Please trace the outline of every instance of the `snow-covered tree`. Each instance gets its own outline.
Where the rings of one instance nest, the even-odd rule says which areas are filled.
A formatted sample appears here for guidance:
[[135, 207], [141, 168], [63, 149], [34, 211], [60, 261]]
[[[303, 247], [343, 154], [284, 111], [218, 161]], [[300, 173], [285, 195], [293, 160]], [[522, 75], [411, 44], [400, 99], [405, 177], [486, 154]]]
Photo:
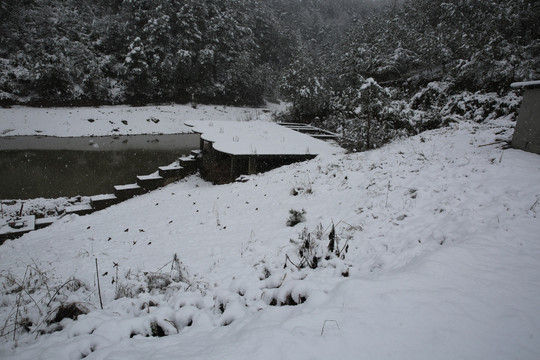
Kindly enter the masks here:
[[319, 61], [309, 54], [307, 49], [301, 48], [284, 74], [281, 83], [281, 93], [286, 99], [292, 103], [292, 108], [293, 114], [295, 120], [309, 123], [319, 118], [323, 118], [328, 114], [330, 97], [332, 90], [325, 72], [325, 67]]
[[372, 77], [361, 81], [360, 87], [352, 87], [345, 90], [340, 96], [335, 98], [335, 102], [333, 106], [339, 115], [341, 131], [343, 135], [343, 145], [348, 148], [360, 151], [379, 147], [392, 138], [394, 127], [394, 110], [390, 103], [391, 95], [388, 89], [380, 86]]

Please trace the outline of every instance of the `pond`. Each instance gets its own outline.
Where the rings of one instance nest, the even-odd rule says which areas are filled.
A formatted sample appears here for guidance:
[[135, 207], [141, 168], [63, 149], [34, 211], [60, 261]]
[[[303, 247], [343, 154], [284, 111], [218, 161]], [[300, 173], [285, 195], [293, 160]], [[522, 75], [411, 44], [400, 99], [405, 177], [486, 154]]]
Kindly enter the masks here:
[[118, 136], [71, 138], [24, 136], [10, 137], [0, 137], [0, 199], [20, 199], [70, 197], [79, 195], [88, 196], [113, 192], [113, 185], [135, 183], [137, 175], [145, 175], [157, 171], [158, 167], [170, 164], [184, 154], [189, 154], [191, 150], [199, 148], [199, 134], [173, 134], [171, 135], [134, 135]]

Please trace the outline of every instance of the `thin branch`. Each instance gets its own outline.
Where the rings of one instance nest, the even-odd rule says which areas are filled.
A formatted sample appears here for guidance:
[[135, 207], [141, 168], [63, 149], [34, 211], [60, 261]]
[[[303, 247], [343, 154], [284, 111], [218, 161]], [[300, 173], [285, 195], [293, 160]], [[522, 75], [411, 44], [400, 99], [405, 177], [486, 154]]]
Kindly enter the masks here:
[[499, 144], [505, 142], [505, 141], [500, 140], [498, 141], [497, 141], [490, 143], [479, 145], [477, 146], [479, 147], [483, 147], [493, 145]]
[[[298, 265], [293, 262], [287, 254], [286, 253], [286, 258], [285, 267], [288, 261], [289, 262], [293, 265], [298, 269], [300, 270], [301, 268], [302, 267]], [[299, 264], [302, 265], [302, 264], [303, 263]]]
[[101, 293], [100, 286], [99, 274], [98, 265], [98, 261], [96, 257], [95, 259], [96, 273], [98, 289], [98, 293], [100, 302], [100, 306], [103, 311], [103, 305]]
[[537, 199], [534, 204], [530, 207], [529, 211], [534, 211], [534, 209], [536, 206], [540, 201], [540, 197], [538, 198]]
[[[18, 323], [18, 319], [20, 304], [22, 296], [22, 289], [18, 294], [17, 298], [16, 307], [15, 317], [13, 335], [13, 340], [16, 344], [16, 332]], [[22, 282], [23, 282], [24, 285], [26, 279], [29, 267], [27, 266], [24, 277]]]
[[47, 308], [59, 293], [61, 289], [69, 283], [75, 280], [74, 278], [68, 280], [57, 289], [54, 294], [51, 298], [47, 304]]

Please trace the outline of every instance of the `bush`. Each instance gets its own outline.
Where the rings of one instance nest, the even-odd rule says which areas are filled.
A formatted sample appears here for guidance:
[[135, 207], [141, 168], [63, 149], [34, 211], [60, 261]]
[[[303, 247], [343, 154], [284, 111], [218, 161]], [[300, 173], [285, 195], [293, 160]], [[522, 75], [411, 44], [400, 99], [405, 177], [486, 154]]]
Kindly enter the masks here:
[[[350, 238], [342, 239], [336, 234], [336, 229], [333, 223], [327, 236], [329, 242], [325, 247], [324, 240], [325, 232], [321, 223], [319, 224], [314, 232], [309, 232], [305, 227], [299, 235], [298, 241], [290, 240], [294, 243], [298, 245], [298, 262], [296, 263], [291, 260], [287, 254], [284, 268], [288, 267], [286, 263], [290, 263], [298, 269], [308, 268], [315, 269], [320, 266], [324, 267], [332, 263], [335, 268], [336, 264], [335, 261], [340, 262], [344, 260], [349, 248], [349, 242]], [[348, 270], [344, 271], [341, 276], [348, 276]]]
[[520, 102], [520, 98], [514, 92], [502, 97], [494, 93], [475, 93], [463, 92], [463, 93], [449, 97], [445, 106], [441, 111], [443, 115], [458, 115], [465, 120], [480, 122], [505, 116], [510, 116], [517, 117]]
[[448, 91], [451, 85], [449, 82], [430, 82], [423, 88], [419, 91], [411, 98], [410, 105], [412, 109], [428, 111], [433, 109], [435, 107], [441, 108], [447, 99], [448, 95]]
[[286, 223], [287, 226], [292, 227], [293, 227], [299, 223], [307, 221], [305, 217], [306, 211], [303, 209], [300, 211], [294, 209], [290, 209], [292, 210], [289, 210], [290, 215]]

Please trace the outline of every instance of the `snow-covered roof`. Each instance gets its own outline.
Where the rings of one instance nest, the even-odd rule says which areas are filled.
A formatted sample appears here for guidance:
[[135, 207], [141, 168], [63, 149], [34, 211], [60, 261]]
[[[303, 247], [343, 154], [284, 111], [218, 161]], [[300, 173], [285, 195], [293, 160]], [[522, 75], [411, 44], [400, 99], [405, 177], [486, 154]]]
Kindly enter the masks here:
[[192, 127], [193, 131], [201, 134], [202, 139], [213, 143], [214, 149], [226, 153], [233, 155], [314, 155], [339, 153], [341, 149], [328, 143], [271, 122], [263, 121], [251, 121], [247, 122], [231, 121], [221, 121], [217, 122], [207, 121], [186, 121], [186, 125]]
[[515, 88], [524, 87], [540, 87], [540, 80], [534, 80], [534, 81], [516, 82], [512, 83], [511, 86], [511, 87]]

